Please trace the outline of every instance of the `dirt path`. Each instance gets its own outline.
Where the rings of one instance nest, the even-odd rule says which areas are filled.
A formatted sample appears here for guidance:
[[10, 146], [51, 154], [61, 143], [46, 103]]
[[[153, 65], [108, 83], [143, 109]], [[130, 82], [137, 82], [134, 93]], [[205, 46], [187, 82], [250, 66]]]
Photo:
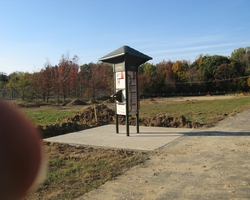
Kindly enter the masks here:
[[214, 127], [207, 129], [199, 129], [192, 133], [187, 135], [159, 150], [152, 153], [149, 160], [144, 164], [133, 168], [115, 180], [106, 183], [98, 189], [88, 193], [77, 199], [103, 199], [113, 200], [132, 199], [140, 200], [181, 199], [248, 199], [250, 198], [250, 140], [250, 110], [247, 111], [225, 120], [219, 123]]

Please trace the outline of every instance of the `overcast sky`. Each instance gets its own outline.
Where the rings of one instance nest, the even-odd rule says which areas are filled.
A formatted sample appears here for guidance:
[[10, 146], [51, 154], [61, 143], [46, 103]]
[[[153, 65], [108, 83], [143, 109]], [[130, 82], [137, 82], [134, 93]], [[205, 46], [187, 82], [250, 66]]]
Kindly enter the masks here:
[[46, 61], [50, 61], [52, 65], [58, 64], [62, 54], [69, 54], [70, 59], [76, 54], [79, 58], [79, 65], [92, 62], [97, 63], [99, 58], [122, 46], [127, 45], [153, 58], [150, 62], [155, 64], [165, 60], [188, 60], [192, 62], [201, 54], [230, 56], [232, 51], [237, 48], [250, 46], [250, 0], [244, 0], [14, 0], [0, 0], [0, 71], [9, 74], [16, 71], [29, 72], [36, 72], [43, 68]]

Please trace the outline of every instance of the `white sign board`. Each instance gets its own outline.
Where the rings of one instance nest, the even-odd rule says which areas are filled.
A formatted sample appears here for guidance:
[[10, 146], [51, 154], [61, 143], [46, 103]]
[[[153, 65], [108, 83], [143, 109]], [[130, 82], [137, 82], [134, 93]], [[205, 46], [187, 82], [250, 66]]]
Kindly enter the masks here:
[[[120, 72], [116, 72], [116, 90], [122, 90], [123, 98], [123, 102], [116, 102], [116, 106], [117, 114], [122, 115], [126, 115], [126, 89], [128, 90], [128, 103], [129, 115], [133, 114], [137, 114], [137, 95], [136, 76], [136, 72], [131, 71], [127, 71], [127, 73], [124, 71]], [[125, 85], [125, 76], [127, 76], [127, 82], [128, 80], [127, 87]]]

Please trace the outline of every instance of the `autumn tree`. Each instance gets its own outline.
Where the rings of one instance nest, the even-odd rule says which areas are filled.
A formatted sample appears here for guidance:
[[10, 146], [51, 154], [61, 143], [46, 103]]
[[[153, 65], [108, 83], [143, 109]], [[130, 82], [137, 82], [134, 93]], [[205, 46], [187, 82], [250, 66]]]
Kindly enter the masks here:
[[101, 67], [100, 74], [102, 74], [102, 81], [103, 83], [101, 85], [100, 90], [104, 91], [103, 92], [103, 94], [110, 96], [110, 94], [112, 94], [114, 90], [113, 88], [114, 88], [113, 71], [113, 69], [111, 65], [104, 63], [100, 63]]
[[[250, 47], [236, 49], [232, 52], [230, 57], [218, 55], [199, 55], [193, 63], [183, 60], [179, 60], [175, 62], [169, 61], [163, 61], [157, 64], [145, 63], [138, 67], [139, 93], [151, 95], [155, 94], [160, 95], [175, 92], [179, 93], [194, 92], [202, 92], [223, 90], [232, 92], [237, 91], [244, 91], [249, 90], [250, 70]], [[8, 76], [0, 72], [0, 95], [4, 97], [3, 89], [10, 92], [11, 98], [19, 97], [23, 99], [42, 98], [43, 102], [47, 102], [51, 96], [56, 96], [58, 104], [61, 97], [65, 101], [68, 97], [82, 98], [87, 96], [93, 98], [111, 94], [114, 84], [112, 67], [104, 63], [91, 63], [78, 66], [79, 58], [76, 56], [70, 59], [68, 55], [63, 55], [57, 65], [53, 66], [47, 61], [43, 69], [32, 74], [21, 72], [17, 72], [13, 73]]]
[[212, 55], [214, 56], [207, 56], [203, 61], [200, 67], [202, 80], [205, 82], [206, 82], [206, 88], [208, 91], [215, 90], [214, 83], [213, 85], [214, 77], [214, 70], [219, 66], [223, 64], [229, 64], [230, 62], [229, 58], [224, 56], [216, 55]]
[[87, 64], [84, 64], [81, 68], [81, 72], [83, 75], [86, 81], [86, 87], [87, 85], [86, 91], [86, 93], [89, 97], [90, 95], [93, 100], [98, 96], [103, 96], [108, 92], [110, 95], [112, 92], [113, 83], [112, 78], [112, 67], [109, 65], [102, 63], [91, 63]]
[[37, 84], [40, 89], [41, 94], [44, 102], [48, 102], [51, 95], [53, 91], [56, 79], [56, 68], [51, 65], [49, 61], [48, 61], [44, 64], [44, 68], [40, 71], [40, 75], [39, 79], [41, 79], [40, 86], [39, 83], [35, 82], [35, 84]]
[[65, 102], [65, 100], [69, 91], [69, 78], [70, 70], [69, 59], [63, 55], [62, 56], [59, 63], [57, 68], [56, 69], [56, 77], [55, 86], [55, 90], [57, 97], [57, 103], [59, 103], [59, 99], [60, 95], [62, 95]]
[[166, 94], [174, 91], [175, 89], [175, 85], [176, 79], [175, 81], [174, 74], [172, 68], [173, 62], [170, 61], [170, 60], [166, 62], [166, 61], [163, 60], [163, 61], [157, 64], [156, 63], [157, 79], [157, 83], [159, 88], [158, 92], [162, 93], [160, 94], [166, 95]]
[[245, 74], [249, 76], [250, 74], [250, 48], [249, 51], [246, 52], [242, 57], [240, 61], [242, 65], [243, 65], [245, 70]]
[[138, 67], [138, 75], [137, 73], [138, 79], [138, 89], [139, 89], [138, 93], [141, 94], [145, 94], [146, 82], [146, 80], [144, 78], [144, 70], [145, 64], [142, 64], [142, 65]]
[[215, 86], [217, 90], [231, 91], [234, 89], [233, 86], [236, 80], [235, 78], [235, 74], [236, 70], [235, 71], [235, 66], [232, 64], [222, 63], [224, 64], [219, 65], [214, 71], [214, 79], [215, 77], [214, 83], [216, 84]]
[[203, 61], [206, 57], [207, 56], [199, 55], [193, 63], [189, 65], [188, 69], [186, 73], [186, 79], [188, 83], [190, 88], [190, 92], [199, 92], [204, 91], [205, 84], [204, 83], [202, 79], [201, 70], [200, 71], [201, 65]]
[[[92, 66], [96, 64], [92, 63], [88, 63], [90, 64], [85, 64], [80, 66], [80, 73], [82, 77], [84, 84], [82, 88], [84, 95], [85, 96], [89, 96], [87, 97], [93, 96], [91, 97], [95, 96], [94, 92], [92, 86], [93, 88], [93, 84], [95, 85], [94, 77], [93, 79], [92, 76]], [[90, 79], [92, 78], [92, 82], [90, 84]]]
[[68, 96], [69, 98], [72, 87], [75, 87], [75, 80], [77, 76], [78, 68], [78, 63], [77, 65], [78, 59], [77, 55], [76, 57], [75, 55], [72, 60], [70, 60], [68, 55], [64, 56], [66, 55], [63, 54], [59, 62], [58, 66], [56, 66], [54, 67], [52, 73], [53, 71], [53, 90], [57, 98], [57, 103], [59, 104], [61, 94], [63, 97], [64, 102]]
[[91, 63], [89, 64], [84, 64], [80, 66], [80, 70], [78, 74], [78, 78], [80, 82], [79, 83], [79, 90], [81, 98], [83, 98], [88, 92], [89, 94], [89, 88], [88, 90], [89, 86], [88, 81], [90, 79], [91, 73]]
[[76, 98], [79, 94], [79, 83], [81, 80], [80, 81], [78, 73], [79, 71], [79, 67], [78, 62], [79, 58], [76, 56], [75, 55], [72, 59], [71, 61], [70, 59], [69, 65], [70, 69], [69, 74], [69, 90], [70, 94], [69, 94], [70, 96], [72, 92], [74, 94], [72, 95]]
[[203, 61], [206, 57], [207, 56], [199, 55], [193, 63], [189, 65], [189, 66], [186, 76], [187, 80], [191, 83], [189, 84], [196, 83], [201, 83], [201, 72], [200, 68], [201, 70], [201, 65], [203, 62]]
[[157, 93], [157, 73], [156, 66], [152, 64], [148, 63], [143, 63], [139, 68], [139, 74], [138, 78], [139, 86], [139, 92], [142, 94], [153, 94]]
[[16, 72], [9, 75], [9, 79], [6, 85], [6, 89], [7, 88], [11, 89], [12, 92], [17, 93], [19, 97], [21, 97], [22, 100], [29, 99], [31, 98], [31, 74], [27, 72]]
[[185, 81], [186, 79], [186, 73], [188, 69], [188, 62], [185, 60], [181, 61], [176, 61], [172, 66], [173, 73], [175, 74], [179, 81]]
[[31, 87], [32, 99], [41, 99], [42, 95], [42, 79], [41, 72], [33, 72], [35, 73], [31, 74]]
[[91, 67], [91, 74], [89, 78], [89, 92], [90, 92], [93, 99], [94, 100], [95, 100], [97, 93], [98, 90], [101, 86], [101, 82], [102, 84], [101, 78], [102, 74], [100, 73], [101, 67], [100, 65], [96, 64], [92, 64]]
[[188, 92], [189, 90], [189, 86], [187, 84], [186, 76], [188, 69], [189, 65], [187, 61], [185, 60], [181, 61], [177, 61], [172, 65], [172, 69], [177, 83], [176, 84], [176, 88], [177, 92]]

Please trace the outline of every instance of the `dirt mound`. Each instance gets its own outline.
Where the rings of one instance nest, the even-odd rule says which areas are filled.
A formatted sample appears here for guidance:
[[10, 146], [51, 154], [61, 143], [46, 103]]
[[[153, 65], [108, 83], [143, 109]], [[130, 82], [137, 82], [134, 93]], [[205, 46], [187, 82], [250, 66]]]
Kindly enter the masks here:
[[66, 118], [61, 121], [61, 123], [48, 125], [44, 126], [38, 126], [38, 130], [42, 133], [42, 137], [45, 138], [51, 137], [68, 133], [86, 129], [89, 128], [102, 125], [108, 124], [113, 121], [114, 121], [114, 116], [115, 114], [113, 110], [109, 109], [106, 105], [102, 104], [100, 105], [93, 105], [87, 108], [81, 112], [76, 114], [76, 115], [69, 117]]
[[43, 138], [46, 138], [61, 135], [68, 133], [77, 131], [82, 130], [83, 130], [85, 126], [84, 125], [80, 125], [76, 123], [66, 122], [58, 124], [52, 124], [44, 126], [38, 126], [37, 128], [40, 133], [41, 133]]
[[145, 126], [153, 126], [166, 127], [183, 128], [195, 128], [201, 126], [199, 123], [192, 122], [187, 120], [183, 115], [175, 117], [171, 117], [166, 115], [157, 115], [150, 119], [150, 121], [147, 125], [147, 123], [145, 123], [146, 120], [144, 120], [144, 124]]
[[[84, 124], [90, 126], [95, 126], [107, 124], [111, 123], [115, 123], [115, 112], [107, 107], [106, 105], [102, 104], [100, 105], [94, 105], [87, 108], [86, 110], [71, 117], [69, 117], [63, 120], [63, 122], [68, 123], [73, 123]], [[151, 118], [143, 118], [139, 119], [139, 124], [143, 126], [156, 126], [161, 127], [190, 128], [194, 128], [200, 126], [200, 124], [198, 123], [193, 123], [190, 121], [186, 120], [186, 119], [183, 115], [176, 117], [172, 117], [165, 115], [158, 115]], [[125, 116], [123, 116], [119, 115], [118, 119], [118, 123], [122, 125], [124, 125], [126, 122]], [[129, 119], [129, 124], [132, 125], [136, 125], [136, 120], [135, 118], [130, 116]]]
[[77, 99], [76, 99], [72, 101], [65, 106], [68, 106], [81, 105], [87, 105], [85, 102]]
[[[37, 127], [42, 133], [43, 138], [45, 138], [64, 134], [89, 128], [107, 124], [115, 124], [115, 112], [107, 107], [107, 106], [103, 104], [98, 105], [94, 105], [90, 106], [84, 110], [70, 117], [63, 119], [60, 124], [49, 125], [42, 127]], [[164, 115], [157, 115], [151, 118], [139, 118], [139, 125], [142, 126], [168, 127], [181, 128], [193, 128], [200, 127], [202, 124], [192, 122], [187, 120], [183, 115], [176, 117], [172, 117], [162, 114]], [[118, 116], [118, 122], [121, 126], [126, 124], [126, 120], [125, 116]], [[129, 125], [136, 125], [136, 118], [129, 116]]]
[[75, 115], [64, 119], [63, 122], [69, 122], [81, 124], [87, 124], [85, 125], [91, 126], [102, 125], [107, 124], [114, 120], [114, 116], [115, 114], [113, 110], [109, 109], [106, 105], [102, 104], [98, 105], [93, 105], [87, 108], [81, 112]]
[[[175, 117], [171, 117], [166, 115], [158, 115], [151, 118], [140, 118], [139, 121], [139, 125], [141, 126], [145, 126], [164, 127], [185, 128], [194, 128], [199, 127], [202, 125], [196, 122], [192, 122], [187, 120], [186, 119], [183, 115]], [[125, 125], [126, 123], [126, 121], [125, 116], [119, 116], [118, 118], [119, 124]], [[129, 124], [132, 125], [136, 125], [136, 119], [133, 117], [129, 117]]]

